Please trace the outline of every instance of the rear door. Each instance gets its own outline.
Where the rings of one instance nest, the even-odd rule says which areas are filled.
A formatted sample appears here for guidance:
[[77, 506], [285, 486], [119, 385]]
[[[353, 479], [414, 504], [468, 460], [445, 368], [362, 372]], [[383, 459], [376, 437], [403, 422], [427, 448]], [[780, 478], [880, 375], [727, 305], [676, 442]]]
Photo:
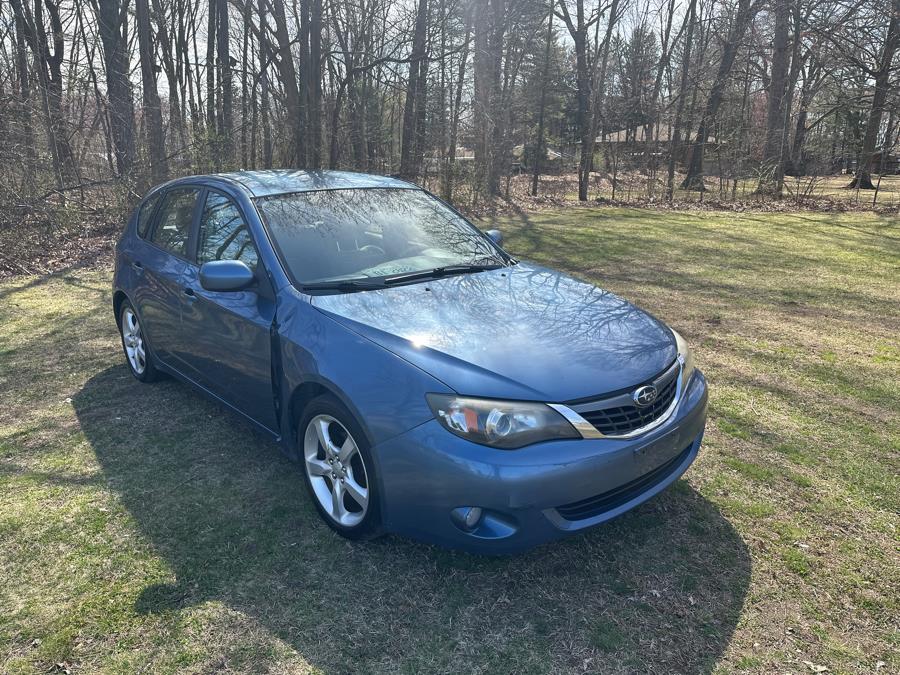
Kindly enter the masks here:
[[[271, 329], [275, 315], [274, 294], [259, 260], [256, 246], [240, 207], [224, 193], [209, 189], [202, 196], [196, 247], [196, 258], [186, 265], [183, 280], [182, 334], [178, 344], [178, 357], [192, 368], [192, 376], [212, 392], [270, 430], [277, 430], [271, 371]], [[216, 260], [241, 260], [256, 273], [257, 282], [252, 288], [238, 292], [219, 292], [204, 290], [199, 281], [199, 265]]]
[[137, 277], [133, 298], [150, 346], [157, 357], [172, 366], [181, 369], [174, 354], [181, 328], [182, 280], [187, 263], [192, 227], [200, 189], [195, 187], [176, 187], [163, 193], [154, 218], [148, 225], [140, 243], [135, 246], [130, 263]]

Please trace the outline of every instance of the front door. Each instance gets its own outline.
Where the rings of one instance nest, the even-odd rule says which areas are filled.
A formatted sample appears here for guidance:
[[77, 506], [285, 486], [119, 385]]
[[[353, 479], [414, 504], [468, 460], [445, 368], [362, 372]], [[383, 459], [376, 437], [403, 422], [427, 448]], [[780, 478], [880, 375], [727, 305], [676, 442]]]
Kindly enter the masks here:
[[[196, 265], [190, 262], [186, 267], [183, 279], [182, 333], [177, 348], [179, 359], [187, 363], [193, 372], [186, 373], [215, 394], [270, 430], [277, 430], [271, 368], [271, 328], [275, 314], [275, 302], [263, 270], [259, 269], [257, 250], [240, 209], [230, 198], [219, 192], [207, 190], [199, 221]], [[205, 290], [199, 282], [199, 265], [213, 260], [241, 260], [257, 273], [257, 283], [251, 288], [238, 292], [218, 292]]]

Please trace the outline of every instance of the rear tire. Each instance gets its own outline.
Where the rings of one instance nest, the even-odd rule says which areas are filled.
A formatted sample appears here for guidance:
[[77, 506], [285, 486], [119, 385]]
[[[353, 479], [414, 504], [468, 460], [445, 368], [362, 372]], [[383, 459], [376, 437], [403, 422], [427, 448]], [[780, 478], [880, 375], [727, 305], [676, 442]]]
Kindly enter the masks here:
[[338, 534], [352, 540], [372, 539], [381, 533], [381, 513], [374, 463], [364, 432], [348, 409], [334, 397], [326, 394], [313, 399], [306, 407], [297, 427], [298, 455], [303, 466], [304, 479], [312, 501], [325, 523]]
[[120, 333], [122, 345], [128, 367], [134, 377], [142, 382], [148, 383], [157, 380], [160, 376], [139, 319], [132, 305], [127, 300], [122, 303], [119, 320]]

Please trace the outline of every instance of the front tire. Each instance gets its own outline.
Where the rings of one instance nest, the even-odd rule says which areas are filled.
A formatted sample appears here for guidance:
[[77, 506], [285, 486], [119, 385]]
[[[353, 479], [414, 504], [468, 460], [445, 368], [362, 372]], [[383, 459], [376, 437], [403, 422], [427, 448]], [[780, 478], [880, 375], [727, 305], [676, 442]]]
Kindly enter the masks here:
[[132, 305], [128, 301], [124, 301], [121, 308], [119, 324], [121, 340], [127, 363], [133, 376], [140, 381], [149, 383], [159, 378], [159, 372], [155, 366], [154, 359], [148, 346], [142, 326]]
[[373, 538], [380, 533], [380, 509], [372, 458], [365, 434], [351, 413], [334, 396], [322, 395], [308, 404], [298, 426], [298, 448], [307, 488], [314, 504], [320, 515], [329, 527], [346, 538], [356, 540]]

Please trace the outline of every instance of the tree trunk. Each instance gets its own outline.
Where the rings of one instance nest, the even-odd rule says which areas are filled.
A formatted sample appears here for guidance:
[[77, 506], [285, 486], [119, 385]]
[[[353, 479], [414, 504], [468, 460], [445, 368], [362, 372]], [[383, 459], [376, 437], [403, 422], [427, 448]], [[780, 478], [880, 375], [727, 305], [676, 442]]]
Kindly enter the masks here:
[[217, 7], [216, 13], [217, 23], [217, 77], [220, 96], [217, 108], [217, 115], [218, 123], [217, 127], [218, 145], [220, 149], [218, 160], [221, 167], [232, 168], [234, 158], [233, 137], [233, 99], [231, 59], [229, 49], [229, 17], [227, 0], [215, 0]]
[[104, 50], [104, 56], [110, 124], [116, 160], [117, 172], [120, 177], [127, 175], [131, 171], [135, 155], [133, 98], [129, 78], [127, 23], [128, 0], [97, 0], [99, 31]]
[[304, 141], [305, 127], [301, 106], [301, 102], [296, 71], [291, 51], [291, 40], [288, 32], [283, 0], [272, 0], [272, 9], [276, 27], [275, 33], [278, 44], [278, 66], [284, 92], [285, 102], [290, 138], [290, 143], [285, 156], [285, 163], [300, 167], [304, 165], [306, 160], [306, 154]]
[[465, 36], [460, 57], [452, 115], [450, 123], [447, 175], [443, 198], [447, 201], [452, 203], [455, 172], [458, 132], [463, 89], [465, 80], [465, 72], [468, 59], [470, 40], [471, 42], [472, 17], [471, 10], [466, 15]]
[[307, 147], [309, 168], [316, 169], [321, 168], [322, 158], [322, 126], [321, 119], [322, 79], [321, 75], [322, 51], [323, 4], [322, 0], [312, 0], [310, 12], [309, 33], [309, 69], [310, 75], [308, 79], [307, 98], [308, 130]]
[[505, 28], [503, 24], [504, 0], [484, 0], [475, 3], [473, 18], [474, 44], [474, 86], [475, 176], [473, 188], [476, 196], [489, 197], [499, 195], [499, 179], [496, 140], [498, 130], [496, 112], [499, 102], [501, 50]]
[[[251, 115], [250, 108], [251, 98], [249, 81], [251, 72], [250, 53], [250, 40], [251, 30], [245, 30], [251, 26], [253, 5], [249, 0], [245, 0], [242, 10], [242, 19], [245, 29], [242, 38], [240, 81], [241, 85], [240, 149], [240, 169], [248, 169], [252, 163], [251, 150], [248, 141], [250, 134], [255, 132], [255, 108]], [[252, 116], [252, 123], [247, 119]]]
[[785, 106], [790, 104], [785, 99], [790, 53], [788, 41], [788, 32], [790, 17], [789, 0], [773, 0], [775, 19], [772, 66], [767, 95], [767, 123], [764, 150], [764, 162], [757, 192], [781, 198], [784, 179], [784, 164], [787, 139], [787, 121]]
[[446, 188], [447, 168], [447, 133], [448, 129], [447, 108], [447, 89], [448, 85], [447, 66], [447, 29], [448, 17], [446, 9], [446, 0], [440, 0], [439, 9], [440, 36], [439, 47], [441, 56], [439, 65], [438, 104], [437, 136], [439, 149], [438, 158], [439, 163], [438, 180], [441, 192]]
[[413, 39], [412, 51], [409, 62], [409, 71], [403, 117], [401, 146], [400, 175], [404, 180], [415, 181], [419, 172], [420, 159], [417, 155], [417, 146], [418, 108], [422, 101], [419, 88], [424, 85], [423, 68], [426, 50], [427, 8], [427, 0], [418, 0]]
[[690, 80], [690, 63], [693, 44], [693, 38], [697, 0], [690, 0], [688, 11], [685, 18], [687, 34], [686, 33], [678, 98], [670, 143], [670, 149], [668, 161], [667, 186], [667, 201], [672, 202], [674, 194], [674, 177], [676, 160], [681, 148], [681, 133], [685, 103]]
[[206, 59], [206, 130], [210, 151], [210, 157], [215, 167], [219, 166], [219, 158], [217, 138], [216, 68], [215, 63], [216, 34], [217, 26], [216, 13], [218, 9], [218, 0], [208, 0]]
[[731, 70], [741, 41], [758, 8], [757, 4], [751, 0], [739, 0], [735, 17], [724, 43], [723, 51], [714, 82], [699, 122], [697, 134], [692, 148], [686, 176], [682, 184], [682, 189], [704, 191], [703, 174], [703, 162], [704, 148], [715, 118], [723, 99]]
[[35, 151], [34, 146], [34, 134], [31, 113], [31, 99], [30, 80], [26, 48], [25, 27], [23, 17], [15, 13], [14, 21], [15, 27], [15, 50], [20, 112], [22, 123], [22, 143], [24, 152], [23, 163], [23, 176], [25, 185], [32, 187], [34, 182]]
[[[62, 105], [62, 76], [61, 67], [64, 56], [64, 38], [59, 4], [49, 0], [45, 2], [49, 17], [50, 35], [44, 23], [44, 3], [35, 2], [33, 15], [29, 6], [22, 4], [21, 0], [10, 0], [15, 16], [20, 19], [25, 39], [34, 54], [46, 132], [58, 189], [62, 190], [66, 182], [77, 175], [73, 155], [69, 141], [68, 123]], [[51, 39], [53, 44], [52, 51], [50, 45]]]
[[[596, 137], [602, 132], [605, 97], [610, 50], [612, 35], [616, 25], [621, 16], [619, 8], [621, 0], [611, 0], [609, 7], [609, 17], [605, 32], [600, 55], [600, 64], [597, 74], [596, 80], [593, 84], [593, 117], [590, 138], [591, 147], [590, 152], [591, 160], [593, 156]], [[599, 21], [597, 27], [599, 30]]]
[[893, 0], [891, 16], [883, 47], [878, 69], [875, 74], [875, 85], [872, 106], [869, 113], [861, 152], [855, 176], [848, 188], [855, 189], [876, 189], [871, 179], [870, 169], [876, 149], [876, 143], [887, 98], [892, 62], [900, 40], [900, 0]]
[[591, 107], [590, 74], [587, 62], [586, 45], [586, 37], [583, 31], [574, 36], [576, 59], [576, 99], [577, 105], [576, 122], [579, 132], [581, 151], [579, 160], [578, 181], [578, 201], [587, 201], [588, 195], [589, 179], [593, 156], [593, 126], [591, 116]]
[[546, 152], [544, 148], [544, 136], [546, 93], [549, 85], [549, 74], [551, 47], [553, 42], [553, 21], [555, 0], [551, 0], [550, 10], [548, 16], [548, 26], [544, 57], [538, 118], [538, 127], [533, 156], [533, 171], [531, 189], [531, 196], [538, 196], [539, 179]]
[[140, 63], [142, 80], [143, 114], [145, 119], [146, 139], [150, 162], [152, 184], [159, 184], [166, 180], [168, 172], [160, 99], [157, 90], [156, 73], [154, 68], [149, 4], [147, 0], [136, 0], [136, 13]]
[[[268, 169], [272, 168], [273, 151], [271, 139], [271, 132], [269, 122], [269, 81], [268, 77], [270, 52], [268, 46], [268, 42], [261, 30], [259, 52], [259, 56], [261, 64], [260, 81], [260, 122], [262, 130], [262, 162], [263, 168]], [[267, 0], [258, 0], [258, 11], [261, 27], [267, 26], [267, 17], [266, 12]]]
[[307, 169], [310, 150], [308, 141], [309, 131], [309, 113], [308, 108], [312, 74], [310, 64], [309, 44], [310, 36], [310, 8], [311, 0], [291, 0], [295, 16], [296, 32], [291, 53], [296, 53], [298, 58], [298, 69], [300, 104], [300, 125], [303, 136], [304, 154], [300, 159], [300, 164]]
[[[584, 0], [575, 0], [576, 15], [574, 22], [567, 8], [566, 1], [562, 0], [560, 6], [561, 16], [573, 40], [576, 64], [576, 125], [580, 146], [580, 154], [578, 170], [578, 201], [586, 201], [588, 197], [589, 178], [593, 160], [594, 130], [591, 102], [592, 96], [592, 80], [588, 52], [588, 31], [590, 26], [585, 16]], [[592, 20], [597, 21], [600, 17], [596, 17]]]
[[[806, 174], [806, 164], [804, 150], [806, 137], [809, 130], [807, 123], [810, 106], [817, 90], [816, 80], [821, 67], [818, 63], [813, 63], [807, 71], [801, 88], [798, 109], [790, 155], [786, 168], [792, 176], [802, 176]], [[832, 165], [834, 152], [832, 148]], [[834, 148], [834, 138], [831, 146]]]
[[428, 71], [428, 49], [426, 45], [425, 53], [419, 63], [419, 82], [416, 88], [415, 117], [413, 156], [413, 169], [417, 177], [422, 175], [422, 165], [425, 149], [425, 132], [427, 107], [426, 103], [427, 97]]
[[184, 119], [181, 108], [183, 101], [180, 90], [181, 85], [176, 64], [176, 59], [173, 53], [173, 46], [166, 25], [165, 13], [160, 0], [152, 0], [152, 9], [156, 19], [156, 39], [161, 49], [162, 54], [163, 68], [166, 74], [168, 89], [169, 128], [177, 133], [179, 142], [182, 147], [187, 146], [187, 139], [185, 134]]

